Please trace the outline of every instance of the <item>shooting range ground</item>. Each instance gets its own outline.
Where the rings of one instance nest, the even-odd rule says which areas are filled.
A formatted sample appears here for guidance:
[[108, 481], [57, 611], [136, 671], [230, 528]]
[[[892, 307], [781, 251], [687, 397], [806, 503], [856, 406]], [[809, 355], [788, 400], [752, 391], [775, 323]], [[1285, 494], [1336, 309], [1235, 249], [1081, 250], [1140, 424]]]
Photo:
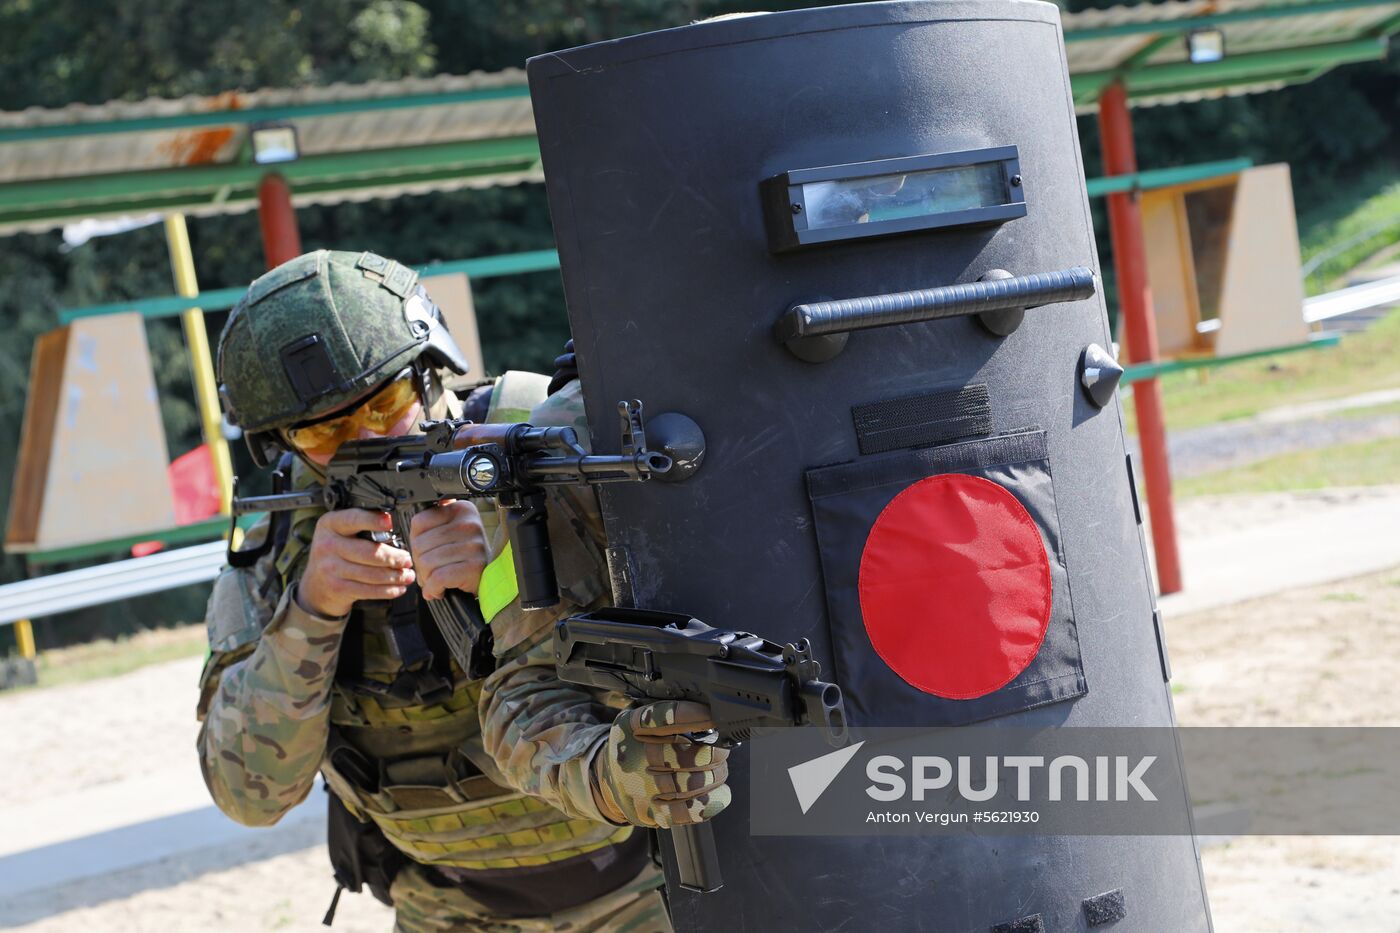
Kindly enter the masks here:
[[[1177, 712], [1183, 725], [1400, 725], [1400, 684], [1385, 667], [1393, 656], [1393, 620], [1400, 615], [1400, 566], [1383, 572], [1167, 619]], [[42, 828], [52, 845], [91, 835], [91, 808], [147, 785], [146, 799], [165, 797], [172, 808], [200, 802], [203, 790], [191, 750], [197, 726], [185, 706], [166, 701], [187, 692], [202, 662], [197, 656], [153, 664], [119, 676], [0, 695], [0, 719], [5, 722], [12, 782], [0, 818], [20, 833], [0, 846], [0, 874], [14, 868], [35, 842], [32, 816], [68, 811], [66, 823]], [[186, 848], [159, 861], [128, 865], [82, 882], [0, 896], [0, 926], [26, 933], [78, 933], [96, 929], [121, 933], [159, 929], [252, 929], [315, 933], [331, 892], [316, 798], [273, 830], [243, 831], [212, 845], [186, 841]], [[1392, 880], [1400, 873], [1400, 839], [1334, 837], [1243, 837], [1205, 848], [1203, 858], [1217, 928], [1238, 933], [1299, 933], [1321, 929], [1376, 930], [1375, 917], [1396, 916], [1400, 900]], [[370, 897], [344, 897], [334, 927], [343, 933], [380, 933], [391, 924], [389, 912]], [[1206, 533], [1219, 504], [1197, 499], [1181, 503], [1183, 548], [1189, 558], [1197, 530]], [[1289, 510], [1282, 500], [1264, 496], [1247, 505], [1234, 498], [1232, 517], [1266, 523]], [[121, 832], [122, 814], [109, 814], [99, 826]], [[116, 691], [133, 700], [118, 707], [102, 701]], [[81, 706], [90, 713], [77, 723], [64, 711]]]

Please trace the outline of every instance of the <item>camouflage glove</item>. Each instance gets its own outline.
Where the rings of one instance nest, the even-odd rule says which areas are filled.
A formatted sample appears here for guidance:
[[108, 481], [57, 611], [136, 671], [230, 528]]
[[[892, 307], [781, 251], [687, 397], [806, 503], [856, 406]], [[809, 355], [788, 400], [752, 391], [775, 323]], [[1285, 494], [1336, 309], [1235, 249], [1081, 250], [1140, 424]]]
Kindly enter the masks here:
[[732, 799], [726, 781], [728, 749], [693, 742], [684, 737], [686, 733], [705, 732], [713, 727], [706, 705], [683, 701], [661, 701], [622, 711], [612, 725], [606, 744], [600, 749], [593, 763], [594, 795], [604, 815], [614, 822], [659, 828], [698, 823], [716, 816]]

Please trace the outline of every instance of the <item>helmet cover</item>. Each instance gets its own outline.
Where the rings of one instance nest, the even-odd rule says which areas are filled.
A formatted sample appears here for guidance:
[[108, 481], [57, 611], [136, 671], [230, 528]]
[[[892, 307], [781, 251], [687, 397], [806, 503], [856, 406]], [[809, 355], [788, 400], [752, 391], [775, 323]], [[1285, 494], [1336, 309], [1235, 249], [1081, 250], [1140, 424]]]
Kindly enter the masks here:
[[321, 250], [288, 261], [256, 279], [232, 311], [218, 343], [217, 372], [220, 395], [230, 421], [249, 434], [272, 431], [344, 408], [425, 355], [431, 365], [465, 373], [466, 361], [447, 331], [440, 313], [419, 284], [417, 271], [374, 254]]

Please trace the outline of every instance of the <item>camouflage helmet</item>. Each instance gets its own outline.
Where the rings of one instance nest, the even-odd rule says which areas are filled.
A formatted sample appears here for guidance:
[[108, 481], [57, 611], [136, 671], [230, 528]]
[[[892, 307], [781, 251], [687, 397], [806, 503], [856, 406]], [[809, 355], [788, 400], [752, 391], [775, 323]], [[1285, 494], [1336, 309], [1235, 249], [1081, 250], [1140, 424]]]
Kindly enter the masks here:
[[437, 367], [464, 374], [468, 363], [448, 332], [439, 310], [418, 283], [417, 271], [374, 254], [320, 250], [288, 261], [255, 280], [231, 312], [219, 342], [216, 367], [221, 399], [230, 422], [241, 427], [256, 461], [266, 463], [270, 446], [281, 446], [277, 430], [333, 412], [365, 396], [372, 389], [410, 366], [420, 375], [425, 391]]

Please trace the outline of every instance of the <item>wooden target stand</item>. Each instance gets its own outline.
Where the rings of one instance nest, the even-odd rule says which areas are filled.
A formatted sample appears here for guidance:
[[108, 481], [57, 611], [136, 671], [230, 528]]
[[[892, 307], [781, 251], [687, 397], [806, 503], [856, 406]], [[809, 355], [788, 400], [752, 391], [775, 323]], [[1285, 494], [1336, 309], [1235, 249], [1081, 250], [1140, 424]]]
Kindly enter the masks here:
[[1234, 356], [1307, 343], [1310, 335], [1304, 319], [1301, 263], [1289, 168], [1282, 164], [1251, 168], [1241, 172], [1142, 192], [1140, 200], [1160, 359]]
[[41, 335], [35, 342], [27, 401], [4, 545], [6, 552], [24, 554], [62, 549], [145, 534], [155, 535], [175, 525], [175, 504], [167, 473], [167, 449], [143, 320], [137, 312], [82, 319]]

